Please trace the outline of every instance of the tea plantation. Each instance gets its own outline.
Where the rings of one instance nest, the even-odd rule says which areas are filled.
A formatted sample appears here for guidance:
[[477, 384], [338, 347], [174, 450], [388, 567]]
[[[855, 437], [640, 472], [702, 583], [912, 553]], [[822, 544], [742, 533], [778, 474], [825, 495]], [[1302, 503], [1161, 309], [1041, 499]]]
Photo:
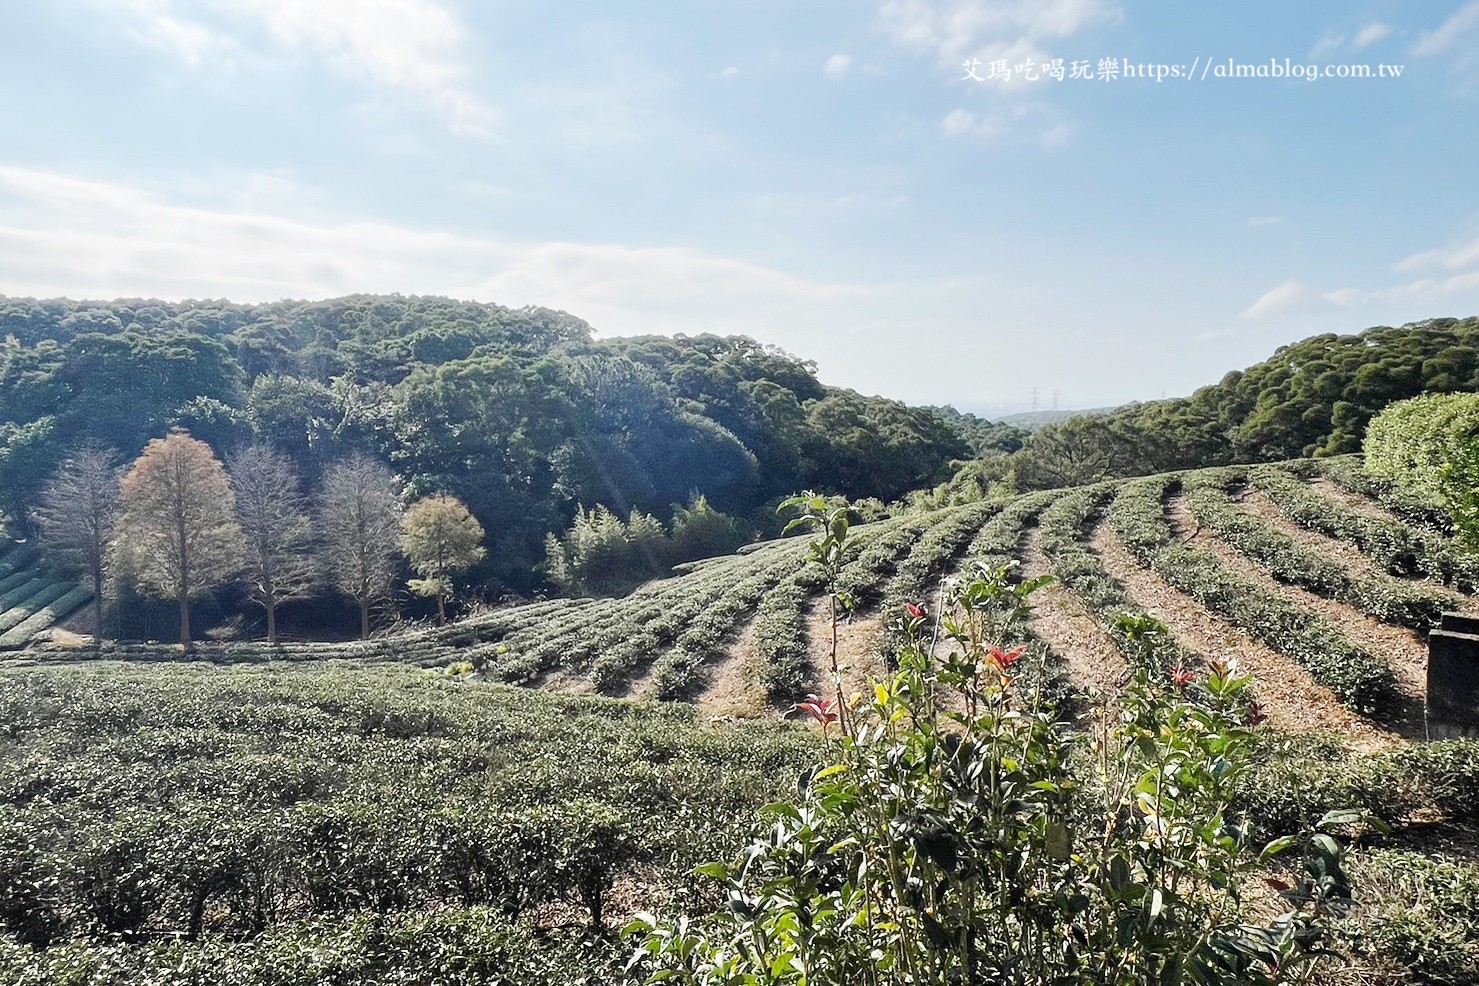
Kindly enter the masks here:
[[[695, 913], [722, 905], [717, 886], [692, 868], [730, 853], [756, 831], [756, 808], [793, 792], [798, 773], [827, 754], [820, 732], [780, 714], [809, 691], [825, 691], [827, 577], [797, 538], [698, 563], [618, 599], [559, 599], [491, 610], [456, 623], [349, 644], [203, 644], [188, 661], [166, 645], [110, 645], [101, 656], [52, 645], [13, 651], [0, 662], [0, 981], [24, 983], [457, 983], [620, 982], [628, 947], [616, 932], [635, 911], [681, 907]], [[1479, 568], [1432, 511], [1417, 509], [1365, 475], [1351, 458], [1169, 474], [903, 515], [853, 529], [834, 586], [855, 603], [838, 639], [849, 682], [884, 669], [894, 637], [887, 624], [908, 601], [937, 609], [941, 580], [972, 568], [1021, 561], [1024, 576], [1055, 575], [1059, 588], [1001, 643], [1026, 647], [1021, 674], [1069, 720], [1092, 708], [1102, 686], [1144, 670], [1155, 679], [1233, 657], [1256, 674], [1261, 759], [1237, 809], [1269, 835], [1308, 825], [1331, 809], [1359, 807], [1391, 828], [1368, 828], [1356, 848], [1357, 906], [1340, 924], [1341, 982], [1476, 983], [1479, 968], [1479, 741], [1429, 741], [1423, 715], [1424, 637], [1442, 610], [1472, 609]]]

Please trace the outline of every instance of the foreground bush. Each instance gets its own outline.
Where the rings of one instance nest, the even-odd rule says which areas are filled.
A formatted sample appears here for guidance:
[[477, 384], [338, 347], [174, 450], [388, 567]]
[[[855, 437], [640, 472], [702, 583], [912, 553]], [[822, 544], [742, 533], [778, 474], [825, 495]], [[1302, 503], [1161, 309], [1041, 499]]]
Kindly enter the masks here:
[[[560, 922], [592, 927], [627, 918], [635, 905], [690, 895], [693, 867], [743, 836], [753, 809], [789, 787], [798, 768], [815, 760], [813, 740], [800, 730], [765, 725], [701, 730], [692, 708], [633, 704], [511, 690], [398, 668], [345, 665], [222, 669], [94, 664], [73, 667], [0, 669], [0, 941], [16, 945], [0, 963], [0, 983], [55, 981], [9, 976], [7, 961], [40, 969], [146, 967], [182, 941], [180, 956], [230, 955], [229, 968], [248, 968], [239, 951], [297, 941], [296, 948], [338, 948], [362, 917], [378, 935], [422, 916], [488, 911], [523, 936], [555, 912]], [[375, 982], [365, 979], [222, 978], [216, 982]], [[68, 982], [131, 982], [89, 975]]]
[[[629, 930], [642, 936], [632, 964], [651, 973], [651, 980], [712, 986], [990, 983], [1053, 984], [1270, 984], [1309, 981], [1333, 915], [1350, 900], [1339, 844], [1323, 833], [1254, 845], [1250, 825], [1230, 811], [1234, 784], [1248, 769], [1254, 739], [1240, 712], [1248, 679], [1217, 663], [1200, 688], [1179, 667], [1169, 688], [1155, 688], [1143, 674], [1089, 735], [1071, 732], [1013, 681], [1023, 653], [990, 647], [999, 611], [992, 580], [959, 585], [937, 630], [948, 642], [949, 656], [937, 660], [921, 640], [926, 621], [922, 608], [911, 605], [897, 674], [844, 707], [820, 698], [803, 705], [835, 739], [832, 764], [803, 777], [799, 800], [766, 808], [767, 834], [732, 861], [700, 869], [723, 886], [730, 906], [719, 913], [667, 922], [643, 915]], [[1297, 844], [1305, 852], [1302, 873], [1285, 893], [1286, 912], [1264, 925], [1248, 922], [1238, 892], [1245, 876]]]

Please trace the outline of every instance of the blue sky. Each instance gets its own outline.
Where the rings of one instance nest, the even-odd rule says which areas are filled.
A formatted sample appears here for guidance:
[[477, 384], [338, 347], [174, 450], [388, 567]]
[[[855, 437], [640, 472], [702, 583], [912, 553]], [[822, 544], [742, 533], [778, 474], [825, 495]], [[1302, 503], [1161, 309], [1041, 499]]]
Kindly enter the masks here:
[[[522, 0], [52, 0], [9, 7], [0, 49], [0, 290], [13, 295], [224, 297], [242, 301], [400, 291], [565, 308], [604, 333], [740, 331], [817, 361], [825, 381], [908, 400], [984, 409], [1039, 400], [1081, 407], [1184, 393], [1307, 335], [1479, 311], [1479, 2], [1158, 4], [1088, 0], [758, 0], [549, 4]], [[1250, 64], [1402, 66], [1399, 78], [1218, 78], [1227, 61]], [[1182, 66], [1182, 78], [1099, 78], [1101, 60]], [[1064, 59], [1063, 80], [1042, 74], [1052, 59]], [[1067, 78], [1078, 61], [1096, 78]]]

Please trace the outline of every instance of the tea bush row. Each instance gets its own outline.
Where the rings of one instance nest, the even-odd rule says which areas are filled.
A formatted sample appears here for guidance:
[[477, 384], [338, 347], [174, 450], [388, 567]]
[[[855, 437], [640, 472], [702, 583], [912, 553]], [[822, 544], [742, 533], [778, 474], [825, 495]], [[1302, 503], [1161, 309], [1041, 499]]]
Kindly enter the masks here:
[[[10, 631], [17, 628], [38, 614], [47, 611], [47, 607], [66, 598], [77, 587], [61, 582], [49, 582], [42, 585], [24, 599], [9, 605], [0, 615], [0, 650], [7, 646], [4, 642], [10, 637]], [[18, 639], [8, 646], [17, 647], [24, 641]], [[90, 598], [90, 594], [83, 599]]]
[[[754, 563], [736, 558], [727, 558], [702, 573], [649, 582], [625, 598], [598, 600], [579, 614], [569, 614], [511, 636], [494, 648], [498, 656], [485, 658], [496, 677], [509, 683], [523, 683], [558, 666], [580, 669], [600, 661], [613, 649], [633, 644], [632, 636], [666, 613], [671, 613], [686, 594], [709, 591], [730, 584]], [[633, 663], [656, 656], [655, 652], [637, 653]], [[623, 665], [615, 670], [624, 672], [629, 665]]]
[[28, 583], [34, 581], [43, 584], [45, 580], [37, 578], [33, 570], [28, 569], [0, 579], [0, 597], [10, 593]]
[[1339, 932], [1349, 953], [1385, 965], [1395, 962], [1403, 968], [1410, 981], [1437, 986], [1470, 986], [1479, 980], [1479, 869], [1471, 859], [1463, 861], [1402, 849], [1369, 849], [1355, 856], [1353, 870], [1362, 892], [1362, 905], [1340, 925]]
[[[802, 699], [811, 685], [810, 641], [807, 619], [808, 602], [826, 593], [826, 575], [821, 566], [813, 562], [805, 562], [762, 597], [757, 608], [756, 644], [761, 663], [761, 679], [768, 696], [774, 701], [793, 702]], [[872, 539], [877, 536], [878, 524], [854, 527], [843, 558], [849, 563], [857, 558]]]
[[853, 598], [855, 611], [863, 611], [871, 608], [880, 601], [884, 582], [895, 569], [901, 557], [907, 553], [931, 524], [934, 514], [908, 515], [871, 526], [877, 528], [876, 533], [860, 527], [858, 533], [868, 531], [869, 536], [855, 557], [838, 571], [837, 588]]
[[1450, 540], [1401, 522], [1366, 514], [1322, 494], [1281, 468], [1265, 467], [1252, 470], [1250, 476], [1254, 485], [1265, 492], [1286, 516], [1311, 530], [1351, 543], [1394, 575], [1430, 577], [1467, 593], [1479, 591], [1479, 561], [1457, 549]]
[[810, 674], [810, 642], [805, 613], [806, 604], [812, 595], [807, 585], [814, 581], [818, 574], [800, 570], [784, 580], [762, 598], [757, 611], [756, 644], [761, 663], [761, 678], [769, 698], [781, 702], [796, 702], [805, 696]]
[[1479, 740], [1449, 740], [1421, 743], [1378, 752], [1352, 752], [1338, 742], [1312, 737], [1280, 737], [1270, 734], [1267, 757], [1237, 796], [1239, 805], [1266, 832], [1288, 831], [1313, 822], [1328, 811], [1349, 807], [1360, 808], [1398, 829], [1409, 824], [1428, 826], [1439, 820], [1463, 825], [1479, 821]]
[[64, 594], [37, 609], [26, 619], [0, 635], [0, 650], [6, 650], [20, 648], [30, 641], [39, 633], [72, 614], [92, 598], [92, 591], [79, 586], [70, 586]]
[[1452, 604], [1451, 595], [1385, 575], [1362, 577], [1352, 575], [1344, 566], [1301, 544], [1259, 518], [1239, 508], [1227, 494], [1222, 482], [1194, 473], [1187, 478], [1187, 505], [1196, 521], [1268, 571], [1275, 579], [1351, 606], [1386, 623], [1425, 633], [1436, 625], [1443, 610]]
[[909, 602], [924, 600], [933, 582], [940, 576], [945, 565], [958, 554], [981, 529], [988, 519], [1001, 508], [998, 504], [982, 502], [951, 509], [931, 515], [935, 520], [915, 540], [906, 557], [896, 566], [893, 578], [888, 582], [880, 608], [886, 613], [896, 612]]
[[786, 553], [779, 559], [735, 585], [696, 617], [678, 638], [674, 646], [659, 658], [654, 669], [656, 696], [663, 700], [677, 700], [690, 692], [703, 667], [713, 659], [736, 627], [781, 580], [801, 567], [804, 559], [800, 549]]
[[1180, 646], [1170, 634], [1159, 633], [1132, 639], [1119, 618], [1137, 619], [1146, 615], [1126, 594], [1123, 584], [1106, 570], [1100, 557], [1084, 543], [1087, 531], [1100, 517], [1117, 484], [1108, 483], [1068, 491], [1059, 496], [1040, 516], [1041, 547], [1059, 580], [1093, 611], [1106, 631], [1129, 663], [1147, 668], [1159, 677], [1174, 666], [1193, 667], [1202, 659]]
[[572, 983], [619, 981], [627, 949], [612, 937], [579, 929], [543, 930], [510, 918], [497, 908], [459, 907], [418, 914], [332, 916], [284, 923], [249, 941], [209, 938], [194, 942], [167, 940], [136, 943], [72, 941], [38, 952], [18, 940], [0, 935], [0, 980], [18, 986], [348, 986], [565, 986]]
[[[651, 599], [641, 608], [625, 609], [623, 619], [593, 640], [593, 659], [588, 675], [599, 691], [611, 691], [636, 670], [653, 662], [708, 610], [717, 605], [753, 572], [768, 570], [775, 561], [770, 552], [758, 552], [733, 559], [734, 565], [710, 567], [676, 581], [666, 592]], [[802, 546], [785, 545], [782, 566], [800, 567]]]
[[[1020, 496], [1003, 506], [999, 512], [985, 523], [966, 548], [965, 565], [967, 578], [975, 573], [1017, 563], [1026, 530], [1035, 522], [1042, 511], [1060, 494], [1055, 491], [1041, 491]], [[1073, 689], [1066, 670], [1066, 661], [1032, 630], [1031, 621], [1016, 622], [995, 645], [1003, 647], [1024, 647], [1027, 653], [1017, 666], [1020, 685], [1060, 708], [1065, 708], [1073, 697]], [[1019, 572], [1011, 577], [1020, 581]]]
[[1427, 504], [1415, 497], [1399, 490], [1388, 482], [1366, 473], [1361, 457], [1348, 455], [1315, 460], [1321, 475], [1345, 491], [1362, 496], [1374, 501], [1414, 526], [1430, 528], [1442, 534], [1451, 534], [1453, 527], [1452, 518], [1442, 508]]
[[1130, 551], [1170, 585], [1192, 597], [1235, 626], [1304, 666], [1315, 680], [1331, 690], [1344, 703], [1365, 715], [1389, 708], [1396, 702], [1395, 676], [1388, 664], [1354, 646], [1335, 628], [1287, 600], [1228, 571], [1213, 554], [1176, 541], [1164, 514], [1164, 497], [1180, 483], [1180, 476], [1164, 476], [1124, 483], [1109, 509], [1109, 520]]

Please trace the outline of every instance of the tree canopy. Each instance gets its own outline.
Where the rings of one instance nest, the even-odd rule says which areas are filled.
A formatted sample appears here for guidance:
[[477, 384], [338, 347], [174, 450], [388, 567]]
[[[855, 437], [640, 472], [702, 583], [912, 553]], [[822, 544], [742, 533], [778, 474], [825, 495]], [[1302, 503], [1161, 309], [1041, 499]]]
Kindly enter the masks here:
[[983, 437], [978, 419], [827, 388], [810, 363], [748, 338], [707, 335], [596, 340], [586, 322], [562, 312], [393, 294], [258, 305], [130, 299], [105, 302], [0, 298], [0, 484], [12, 521], [22, 527], [48, 474], [69, 450], [87, 443], [114, 448], [127, 460], [175, 426], [186, 429], [227, 458], [255, 442], [286, 455], [309, 489], [321, 485], [327, 464], [356, 453], [374, 458], [399, 472], [413, 498], [443, 492], [462, 500], [491, 537], [490, 561], [478, 571], [517, 589], [530, 589], [549, 534], [567, 530], [581, 507], [671, 517], [671, 507], [704, 495], [718, 509], [764, 526], [779, 498], [808, 485], [852, 496], [895, 497], [948, 476], [951, 460], [971, 455]]

